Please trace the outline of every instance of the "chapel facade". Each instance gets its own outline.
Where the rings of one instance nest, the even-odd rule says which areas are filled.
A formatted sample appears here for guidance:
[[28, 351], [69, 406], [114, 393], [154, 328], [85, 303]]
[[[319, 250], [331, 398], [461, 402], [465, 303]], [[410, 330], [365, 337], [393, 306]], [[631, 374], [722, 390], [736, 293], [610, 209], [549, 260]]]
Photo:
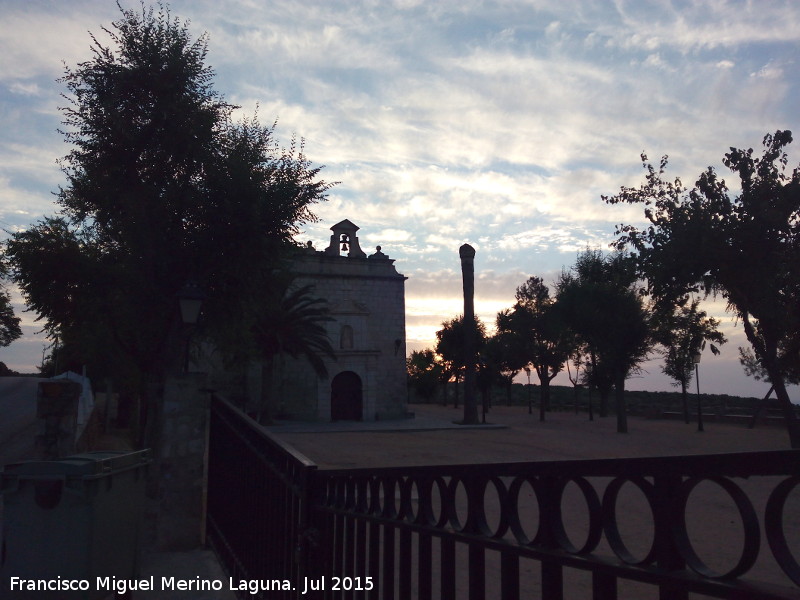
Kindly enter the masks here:
[[319, 379], [305, 359], [287, 359], [278, 370], [278, 414], [291, 419], [326, 421], [347, 420], [367, 421], [400, 418], [406, 415], [407, 395], [404, 286], [406, 278], [397, 271], [392, 260], [377, 247], [376, 252], [368, 256], [361, 248], [357, 233], [359, 227], [346, 219], [331, 227], [332, 233], [329, 244], [324, 250], [316, 251], [311, 243], [293, 259], [294, 285], [299, 287], [311, 285], [314, 295], [327, 301], [331, 319], [325, 325], [336, 356], [335, 361], [325, 357], [328, 379]]

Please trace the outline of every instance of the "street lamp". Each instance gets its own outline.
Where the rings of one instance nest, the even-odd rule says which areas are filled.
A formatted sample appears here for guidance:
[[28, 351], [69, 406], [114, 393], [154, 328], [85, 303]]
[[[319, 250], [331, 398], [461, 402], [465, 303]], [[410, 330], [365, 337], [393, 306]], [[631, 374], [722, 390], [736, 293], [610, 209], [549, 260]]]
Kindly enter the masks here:
[[527, 366], [523, 367], [523, 368], [527, 376], [528, 384], [527, 389], [528, 387], [528, 402], [529, 414], [532, 414], [532, 405], [531, 388], [530, 377], [531, 373], [531, 369]]
[[204, 291], [194, 282], [188, 282], [177, 294], [183, 324], [187, 327], [187, 331], [184, 342], [185, 344], [183, 366], [183, 372], [188, 374], [189, 368], [189, 350], [191, 334], [191, 329], [197, 324], [200, 314], [205, 295]]
[[699, 386], [699, 371], [698, 367], [700, 362], [701, 356], [701, 352], [697, 350], [693, 355], [692, 359], [695, 367], [695, 373], [697, 392], [697, 401], [698, 421], [697, 432], [703, 432], [704, 428], [702, 416], [701, 400]]
[[177, 294], [180, 307], [182, 322], [188, 325], [193, 325], [197, 323], [205, 295], [202, 289], [195, 282], [188, 282]]

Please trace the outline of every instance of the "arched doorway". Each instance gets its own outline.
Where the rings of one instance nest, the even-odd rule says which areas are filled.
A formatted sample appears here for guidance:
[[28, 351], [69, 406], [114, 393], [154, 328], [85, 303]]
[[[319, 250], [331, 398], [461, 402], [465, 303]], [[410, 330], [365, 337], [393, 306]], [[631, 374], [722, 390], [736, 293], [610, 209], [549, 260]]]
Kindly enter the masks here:
[[333, 421], [342, 420], [362, 420], [362, 383], [360, 377], [355, 373], [351, 371], [344, 371], [335, 376], [332, 380], [331, 385], [331, 418]]

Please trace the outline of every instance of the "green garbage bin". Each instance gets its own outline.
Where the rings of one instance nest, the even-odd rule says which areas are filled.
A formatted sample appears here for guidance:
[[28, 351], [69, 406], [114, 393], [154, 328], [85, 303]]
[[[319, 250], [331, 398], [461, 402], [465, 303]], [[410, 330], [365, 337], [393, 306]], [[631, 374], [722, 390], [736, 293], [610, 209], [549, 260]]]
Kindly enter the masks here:
[[91, 452], [51, 461], [29, 461], [4, 466], [0, 488], [4, 501], [2, 539], [0, 558], [0, 598], [59, 598], [102, 599], [119, 589], [112, 587], [120, 580], [134, 580], [137, 574], [142, 513], [144, 507], [145, 473], [149, 458], [149, 450], [134, 452]]

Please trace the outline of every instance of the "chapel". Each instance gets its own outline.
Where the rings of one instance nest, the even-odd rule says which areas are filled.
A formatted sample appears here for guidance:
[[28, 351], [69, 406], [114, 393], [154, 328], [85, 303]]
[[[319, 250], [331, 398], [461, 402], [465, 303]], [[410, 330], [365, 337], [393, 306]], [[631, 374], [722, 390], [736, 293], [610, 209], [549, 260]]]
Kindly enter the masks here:
[[352, 420], [365, 421], [402, 418], [406, 414], [407, 394], [404, 285], [406, 278], [395, 269], [394, 262], [379, 247], [369, 256], [362, 250], [357, 234], [359, 227], [346, 219], [330, 227], [332, 233], [329, 244], [324, 250], [316, 250], [311, 241], [293, 260], [294, 286], [312, 285], [314, 295], [326, 299], [332, 320], [325, 324], [337, 360], [324, 359], [329, 377], [321, 380], [305, 360], [286, 358], [276, 374], [279, 392], [277, 406], [279, 415], [292, 419], [324, 421]]

